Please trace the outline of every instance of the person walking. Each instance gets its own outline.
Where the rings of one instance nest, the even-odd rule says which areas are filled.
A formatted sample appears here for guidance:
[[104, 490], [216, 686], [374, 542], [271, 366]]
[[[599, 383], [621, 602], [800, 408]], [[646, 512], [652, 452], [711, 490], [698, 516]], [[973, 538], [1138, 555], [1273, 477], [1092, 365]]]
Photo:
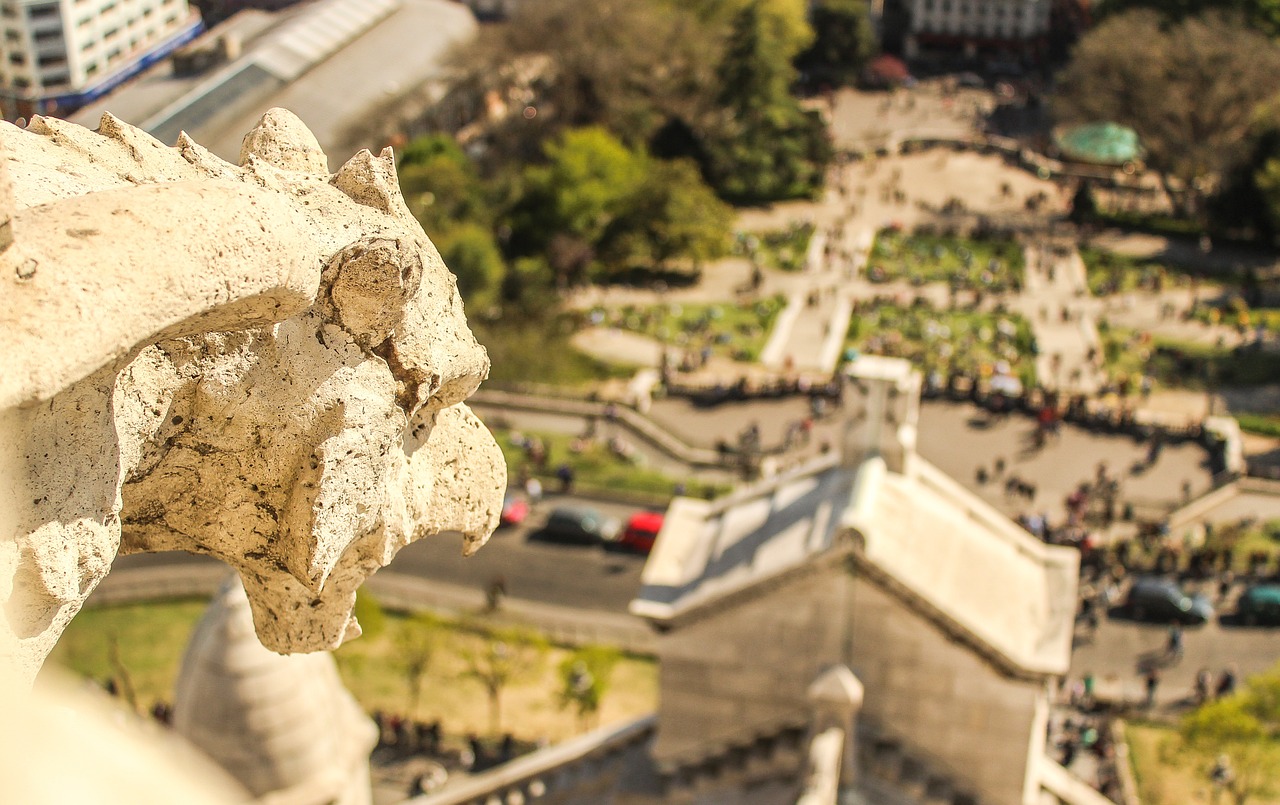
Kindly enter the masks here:
[[1221, 674], [1214, 694], [1218, 698], [1222, 698], [1233, 694], [1237, 685], [1235, 666], [1230, 664]]
[[1175, 621], [1171, 623], [1168, 632], [1166, 651], [1167, 656], [1175, 661], [1182, 659], [1184, 644], [1183, 646], [1184, 635], [1181, 625]]
[[1154, 706], [1160, 679], [1159, 669], [1153, 667], [1148, 670], [1145, 678], [1146, 698], [1146, 708], [1150, 709]]

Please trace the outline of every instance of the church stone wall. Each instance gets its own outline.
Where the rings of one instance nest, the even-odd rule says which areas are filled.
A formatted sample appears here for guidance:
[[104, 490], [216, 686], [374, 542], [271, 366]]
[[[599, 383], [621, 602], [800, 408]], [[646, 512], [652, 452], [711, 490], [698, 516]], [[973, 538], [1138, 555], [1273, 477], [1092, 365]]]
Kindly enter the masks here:
[[695, 759], [787, 722], [804, 722], [809, 712], [805, 689], [824, 669], [844, 660], [863, 684], [866, 692], [861, 718], [877, 732], [900, 741], [906, 752], [992, 805], [1017, 805], [1023, 802], [1029, 759], [1042, 750], [1046, 697], [1043, 681], [1010, 679], [873, 582], [850, 575], [843, 566], [834, 566], [783, 584], [758, 596], [678, 627], [659, 639], [661, 699], [655, 757], [659, 763]]
[[967, 647], [956, 642], [873, 582], [860, 578], [853, 584], [853, 655], [850, 666], [867, 691], [861, 716], [924, 758], [939, 764], [960, 784], [978, 793], [981, 801], [1001, 805], [1022, 804], [1029, 758], [1040, 751], [1048, 696], [1043, 682], [1014, 680], [1000, 673]]

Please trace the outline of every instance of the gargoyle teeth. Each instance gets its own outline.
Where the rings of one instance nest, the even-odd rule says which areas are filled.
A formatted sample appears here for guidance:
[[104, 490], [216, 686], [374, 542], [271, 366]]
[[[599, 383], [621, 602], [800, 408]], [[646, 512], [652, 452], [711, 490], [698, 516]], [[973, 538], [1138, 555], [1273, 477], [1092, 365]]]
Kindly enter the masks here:
[[229, 179], [234, 177], [234, 166], [213, 154], [205, 148], [193, 140], [185, 131], [181, 131], [177, 139], [176, 146], [179, 153], [188, 163], [200, 169], [212, 177], [225, 178]]
[[281, 108], [272, 108], [265, 113], [254, 128], [244, 136], [240, 154], [240, 165], [245, 166], [251, 155], [282, 170], [303, 174], [317, 178], [327, 179], [329, 175], [327, 158], [314, 135], [306, 125], [293, 113]]
[[331, 184], [357, 203], [377, 210], [407, 222], [413, 220], [401, 194], [392, 149], [386, 148], [376, 158], [367, 148], [359, 151], [341, 167], [331, 180]]
[[134, 160], [140, 165], [147, 165], [147, 159], [145, 149], [168, 152], [168, 148], [161, 142], [143, 130], [125, 123], [108, 112], [102, 115], [97, 131], [99, 135], [124, 145], [129, 151]]

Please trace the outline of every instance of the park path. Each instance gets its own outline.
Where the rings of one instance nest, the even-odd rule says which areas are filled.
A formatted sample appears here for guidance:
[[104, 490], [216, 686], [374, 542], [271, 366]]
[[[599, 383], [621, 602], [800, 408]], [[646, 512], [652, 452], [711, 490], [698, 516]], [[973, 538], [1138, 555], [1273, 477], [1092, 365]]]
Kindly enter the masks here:
[[1038, 346], [1037, 373], [1044, 385], [1077, 393], [1094, 394], [1104, 385], [1104, 377], [1098, 363], [1091, 357], [1099, 354], [1100, 346], [1092, 301], [1089, 296], [1084, 265], [1076, 249], [1057, 253], [1041, 243], [1028, 245], [1024, 251], [1026, 267], [1023, 290], [1011, 305], [1030, 321]]

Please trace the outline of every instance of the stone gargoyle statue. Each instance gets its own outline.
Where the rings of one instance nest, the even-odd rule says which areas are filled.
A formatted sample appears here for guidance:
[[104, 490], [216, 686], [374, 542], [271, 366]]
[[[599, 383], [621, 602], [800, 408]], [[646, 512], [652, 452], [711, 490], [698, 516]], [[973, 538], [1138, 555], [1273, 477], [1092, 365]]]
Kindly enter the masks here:
[[506, 478], [503, 458], [488, 430], [462, 403], [488, 374], [489, 358], [467, 327], [455, 280], [401, 199], [391, 151], [358, 153], [332, 176], [314, 135], [290, 112], [274, 109], [245, 138], [238, 167], [217, 158], [184, 135], [173, 148], [106, 114], [96, 132], [58, 119], [34, 118], [25, 129], [0, 123], [0, 357], [0, 652], [28, 682], [118, 553], [180, 549], [217, 556], [239, 571], [262, 644], [282, 654], [331, 649], [360, 632], [352, 613], [356, 588], [413, 539], [446, 531], [462, 532], [467, 553], [479, 547], [497, 525]]

